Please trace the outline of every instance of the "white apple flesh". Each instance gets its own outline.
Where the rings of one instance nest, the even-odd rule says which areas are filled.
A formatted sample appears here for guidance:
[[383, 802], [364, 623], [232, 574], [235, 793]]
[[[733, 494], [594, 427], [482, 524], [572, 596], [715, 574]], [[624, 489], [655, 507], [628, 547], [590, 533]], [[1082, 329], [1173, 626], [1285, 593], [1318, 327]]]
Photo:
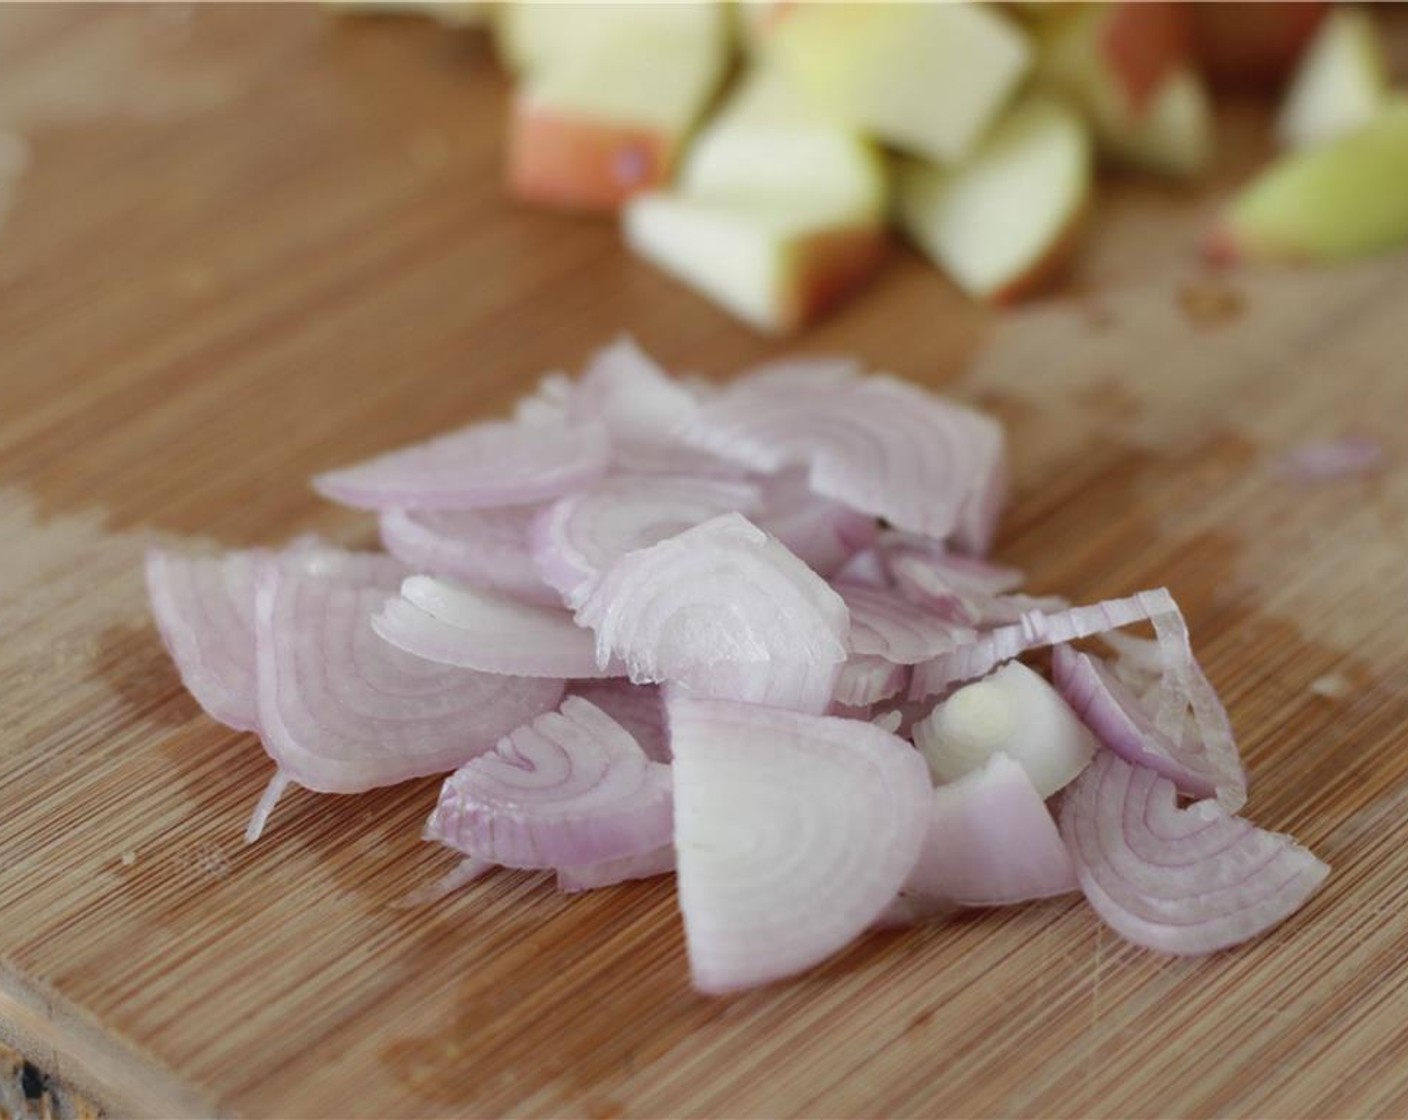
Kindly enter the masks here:
[[1382, 109], [1390, 94], [1387, 60], [1372, 17], [1367, 11], [1350, 8], [1335, 9], [1324, 19], [1298, 67], [1276, 123], [1277, 139], [1288, 148], [1306, 147], [1332, 140], [1366, 124]]
[[901, 225], [910, 239], [969, 294], [998, 302], [1009, 302], [1031, 291], [1058, 270], [1071, 248], [1092, 187], [1091, 146], [1084, 124], [1074, 111], [1055, 99], [1033, 98], [1019, 105], [999, 123], [969, 160], [952, 170], [913, 161], [901, 167], [897, 183], [897, 209]]
[[610, 212], [635, 193], [661, 186], [669, 180], [682, 141], [707, 103], [721, 77], [725, 55], [698, 44], [686, 47], [650, 33], [599, 41], [572, 60], [534, 76], [515, 96], [510, 123], [508, 181], [511, 192], [522, 200], [567, 210]]
[[957, 3], [819, 3], [795, 5], [776, 21], [766, 39], [766, 54], [810, 101], [837, 121], [917, 155], [940, 161], [960, 159], [976, 142], [1013, 93], [1029, 68], [1030, 50], [1022, 29], [992, 6]]
[[785, 334], [816, 318], [869, 278], [884, 257], [888, 241], [883, 228], [872, 222], [838, 223], [834, 215], [808, 213], [805, 207], [716, 202], [657, 192], [633, 198], [624, 210], [624, 236], [631, 250], [766, 334]]
[[804, 102], [778, 74], [759, 66], [746, 76], [719, 114], [695, 138], [682, 162], [677, 188], [693, 198], [738, 202], [772, 202], [783, 204], [804, 199], [809, 209], [827, 212], [840, 220], [881, 219], [886, 207], [886, 168], [876, 147], [849, 128], [835, 125]]
[[508, 0], [494, 4], [494, 36], [498, 55], [506, 68], [519, 76], [531, 75], [570, 64], [601, 43], [644, 36], [679, 45], [675, 49], [703, 50], [715, 54], [725, 53], [728, 34], [727, 12], [721, 3], [683, 0], [661, 3], [629, 3], [580, 0], [576, 2], [544, 2], [540, 0]]
[[1119, 166], [1179, 179], [1193, 178], [1207, 171], [1214, 154], [1214, 126], [1211, 97], [1201, 77], [1186, 65], [1170, 73], [1156, 92], [1146, 113], [1139, 119], [1131, 120], [1116, 113], [1094, 113], [1095, 136], [1107, 161]]

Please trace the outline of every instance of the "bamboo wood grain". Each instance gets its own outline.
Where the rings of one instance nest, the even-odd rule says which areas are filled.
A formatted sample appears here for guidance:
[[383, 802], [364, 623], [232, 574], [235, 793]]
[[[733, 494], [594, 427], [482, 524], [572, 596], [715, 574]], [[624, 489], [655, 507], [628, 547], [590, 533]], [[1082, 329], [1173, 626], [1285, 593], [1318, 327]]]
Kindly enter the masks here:
[[[334, 27], [307, 8], [229, 6], [174, 15], [141, 8], [0, 8], [0, 126], [26, 135], [34, 156], [0, 236], [0, 1031], [116, 1111], [175, 1115], [1334, 1116], [1408, 1114], [1408, 632], [1400, 622], [1408, 599], [1408, 257], [1318, 272], [1202, 277], [1191, 249], [1210, 200], [1133, 182], [1109, 187], [1072, 286], [1060, 297], [999, 318], [968, 305], [928, 268], [900, 255], [871, 292], [805, 340], [811, 351], [844, 350], [992, 409], [1009, 425], [1015, 488], [998, 555], [1029, 569], [1034, 587], [1086, 600], [1167, 583], [1185, 606], [1199, 651], [1228, 704], [1254, 778], [1250, 813], [1265, 826], [1293, 831], [1335, 866], [1329, 884], [1304, 912], [1256, 944], [1200, 961], [1168, 960], [1123, 944], [1070, 898], [869, 938], [800, 981], [721, 1001], [690, 992], [672, 886], [646, 882], [566, 900], [532, 875], [494, 876], [437, 905], [404, 912], [389, 905], [454, 862], [417, 839], [437, 784], [427, 780], [353, 799], [292, 793], [258, 846], [241, 844], [242, 825], [271, 769], [254, 740], [213, 725], [183, 693], [146, 618], [139, 563], [148, 546], [276, 542], [313, 529], [350, 543], [371, 539], [369, 521], [320, 503], [305, 485], [309, 473], [503, 408], [544, 369], [579, 366], [592, 349], [627, 328], [670, 365], [718, 376], [795, 347], [760, 340], [621, 252], [612, 226], [520, 211], [499, 192], [504, 87], [480, 42], [403, 23]], [[1298, 441], [1351, 430], [1383, 438], [1391, 461], [1378, 478], [1305, 490], [1278, 476], [1275, 458]], [[1225, 162], [1215, 195], [1259, 157], [1244, 144]], [[1255, 136], [1257, 113], [1235, 109], [1223, 124], [1230, 138]]]

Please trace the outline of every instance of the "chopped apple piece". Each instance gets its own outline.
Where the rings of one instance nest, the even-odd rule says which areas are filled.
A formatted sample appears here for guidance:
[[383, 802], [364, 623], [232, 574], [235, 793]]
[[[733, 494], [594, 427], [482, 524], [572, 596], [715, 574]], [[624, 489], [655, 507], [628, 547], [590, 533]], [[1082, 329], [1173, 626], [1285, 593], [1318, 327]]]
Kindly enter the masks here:
[[682, 140], [707, 102], [722, 74], [723, 52], [665, 50], [671, 41], [643, 35], [599, 42], [573, 60], [535, 76], [515, 96], [510, 127], [507, 181], [513, 194], [524, 200], [570, 210], [612, 211], [633, 194], [667, 183]]
[[1290, 74], [1329, 6], [1324, 0], [1269, 0], [1265, 2], [1238, 2], [1234, 0], [1185, 4], [1191, 27], [1194, 53], [1202, 73], [1217, 87], [1265, 87], [1277, 85]]
[[1019, 105], [997, 125], [965, 163], [951, 170], [914, 161], [903, 166], [897, 182], [897, 206], [901, 224], [909, 237], [969, 294], [1000, 302], [1010, 301], [1035, 289], [1059, 270], [1073, 246], [1092, 183], [1091, 146], [1083, 123], [1074, 111], [1055, 99], [1034, 98]]
[[681, 192], [695, 198], [723, 201], [787, 204], [798, 199], [841, 220], [880, 219], [886, 207], [886, 178], [884, 162], [874, 145], [846, 127], [835, 125], [801, 99], [783, 78], [764, 68], [756, 68], [748, 74], [717, 117], [696, 138], [683, 161], [678, 182]]
[[814, 214], [796, 206], [773, 206], [698, 200], [674, 194], [661, 193], [638, 196], [624, 208], [624, 232], [629, 247], [646, 259], [765, 333], [785, 334], [818, 317], [867, 280], [885, 255], [888, 240], [882, 227], [870, 222], [837, 223], [827, 214]]
[[1362, 126], [1382, 109], [1388, 97], [1389, 83], [1387, 60], [1372, 17], [1364, 10], [1345, 8], [1335, 10], [1321, 24], [1312, 43], [1303, 56], [1277, 122], [1277, 138], [1287, 147], [1303, 147], [1325, 142]]
[[668, 2], [598, 2], [594, 0], [571, 2], [544, 2], [540, 0], [509, 0], [496, 5], [495, 41], [501, 61], [512, 73], [531, 75], [572, 62], [604, 41], [656, 36], [675, 45], [674, 50], [702, 50], [712, 55], [724, 51], [728, 33], [725, 6], [710, 0], [672, 0]]
[[964, 3], [859, 3], [801, 4], [773, 26], [767, 40], [767, 54], [804, 95], [834, 119], [912, 153], [942, 162], [962, 158], [996, 117], [1028, 69], [1031, 54], [1022, 30], [993, 7]]
[[1114, 164], [1182, 178], [1203, 171], [1212, 155], [1213, 128], [1210, 98], [1197, 74], [1187, 64], [1184, 6], [1130, 1], [1108, 5], [1085, 5], [1045, 20], [1039, 30], [1038, 85], [1069, 98], [1088, 117], [1102, 155]]
[[1177, 178], [1189, 178], [1203, 173], [1211, 162], [1214, 146], [1212, 103], [1206, 87], [1193, 69], [1181, 67], [1166, 77], [1144, 117], [1132, 121], [1114, 112], [1094, 112], [1092, 117], [1096, 135], [1103, 153], [1113, 164]]
[[727, 6], [733, 11], [737, 39], [746, 54], [755, 56], [762, 52], [769, 37], [779, 21], [785, 18], [791, 9], [795, 8], [800, 0], [735, 0]]
[[1152, 0], [1122, 0], [1112, 3], [1078, 5], [1048, 16], [1040, 25], [1041, 77], [1081, 105], [1100, 105], [1105, 113], [1130, 122], [1143, 116], [1169, 75], [1188, 59], [1188, 47], [1185, 16], [1182, 5]]
[[1384, 251], [1408, 240], [1408, 99], [1392, 100], [1372, 121], [1338, 140], [1283, 156], [1238, 196], [1205, 247], [1210, 258], [1223, 263], [1247, 259], [1322, 261], [1347, 258]]

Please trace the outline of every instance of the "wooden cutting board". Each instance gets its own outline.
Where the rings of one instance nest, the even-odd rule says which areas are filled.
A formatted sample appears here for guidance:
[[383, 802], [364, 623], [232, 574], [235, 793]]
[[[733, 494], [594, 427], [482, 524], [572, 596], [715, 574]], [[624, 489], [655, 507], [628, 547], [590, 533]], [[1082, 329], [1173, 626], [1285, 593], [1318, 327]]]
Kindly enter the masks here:
[[[720, 376], [797, 346], [763, 341], [620, 251], [613, 226], [515, 209], [499, 192], [505, 87], [480, 40], [396, 22], [337, 27], [308, 8], [0, 9], [0, 125], [30, 142], [0, 242], [0, 1023], [33, 1059], [118, 1111], [172, 1115], [1241, 1115], [1408, 1114], [1408, 468], [1408, 256], [1333, 270], [1207, 278], [1193, 244], [1219, 193], [1259, 159], [1259, 111], [1234, 108], [1223, 124], [1229, 155], [1210, 193], [1124, 182], [1103, 193], [1074, 282], [1056, 298], [999, 316], [970, 307], [937, 274], [902, 254], [868, 295], [804, 340], [810, 351], [843, 350], [991, 409], [1008, 423], [1016, 491], [998, 555], [1029, 570], [1034, 588], [1089, 600], [1167, 583], [1185, 607], [1197, 647], [1237, 726], [1255, 784], [1248, 812], [1263, 825], [1294, 832], [1335, 867], [1327, 886], [1303, 912], [1259, 942], [1200, 961], [1168, 960], [1122, 943], [1077, 899], [972, 915], [928, 928], [871, 936], [800, 980], [727, 1000], [691, 993], [672, 885], [653, 881], [564, 900], [537, 876], [502, 875], [420, 910], [390, 905], [454, 863], [417, 838], [437, 786], [428, 780], [354, 799], [291, 793], [261, 843], [244, 847], [241, 829], [271, 769], [254, 739], [216, 726], [184, 695], [146, 617], [139, 562], [150, 544], [249, 546], [316, 530], [352, 544], [371, 540], [370, 520], [317, 501], [308, 474], [503, 408], [547, 368], [577, 369], [592, 349], [627, 329], [672, 367]], [[1389, 464], [1376, 478], [1306, 488], [1280, 476], [1277, 457], [1301, 441], [1349, 432], [1383, 439]]]

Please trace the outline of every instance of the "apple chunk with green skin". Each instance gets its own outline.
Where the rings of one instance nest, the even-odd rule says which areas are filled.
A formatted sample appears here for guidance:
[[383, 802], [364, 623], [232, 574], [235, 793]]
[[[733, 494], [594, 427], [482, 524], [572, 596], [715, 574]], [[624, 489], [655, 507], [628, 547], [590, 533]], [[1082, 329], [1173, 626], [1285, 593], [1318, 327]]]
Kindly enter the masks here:
[[912, 153], [942, 162], [960, 158], [970, 149], [1016, 89], [1029, 67], [1030, 51], [1023, 31], [992, 7], [961, 3], [816, 3], [799, 5], [774, 23], [766, 42], [766, 54], [805, 97], [838, 121]]
[[838, 221], [834, 215], [808, 212], [805, 206], [732, 203], [696, 199], [674, 194], [661, 193], [638, 196], [624, 210], [625, 241], [634, 252], [767, 334], [786, 334], [820, 316], [868, 279], [883, 259], [889, 243], [884, 228], [871, 221]]
[[644, 35], [599, 43], [576, 58], [531, 79], [515, 96], [510, 125], [507, 180], [512, 194], [525, 201], [568, 210], [591, 212], [614, 212], [630, 195], [666, 184], [685, 135], [709, 99], [722, 73], [723, 52], [677, 47], [673, 40]]
[[724, 52], [728, 33], [727, 13], [721, 3], [690, 0], [662, 3], [623, 3], [594, 0], [571, 3], [513, 0], [495, 4], [494, 40], [500, 58], [506, 68], [517, 75], [532, 75], [570, 63], [602, 42], [646, 36], [715, 53]]
[[1345, 8], [1334, 10], [1322, 23], [1300, 63], [1276, 123], [1278, 141], [1289, 147], [1303, 147], [1326, 142], [1356, 129], [1371, 120], [1387, 103], [1389, 92], [1387, 60], [1372, 17], [1364, 10]]
[[1209, 258], [1224, 263], [1247, 259], [1315, 262], [1349, 258], [1382, 251], [1408, 242], [1408, 100], [1394, 99], [1370, 123], [1332, 142], [1282, 156], [1235, 199], [1221, 224], [1204, 245]]
[[1075, 112], [1055, 99], [1034, 98], [1019, 105], [1000, 122], [965, 163], [951, 170], [912, 161], [901, 168], [897, 184], [897, 210], [905, 233], [969, 294], [998, 302], [1009, 302], [1031, 291], [1059, 270], [1073, 246], [1092, 186], [1092, 153], [1084, 124]]
[[850, 129], [836, 125], [808, 105], [781, 76], [762, 66], [749, 71], [718, 115], [695, 138], [682, 162], [677, 188], [692, 198], [740, 202], [771, 202], [784, 205], [803, 199], [810, 209], [833, 215], [839, 220], [882, 219], [886, 206], [886, 165], [875, 146]]

